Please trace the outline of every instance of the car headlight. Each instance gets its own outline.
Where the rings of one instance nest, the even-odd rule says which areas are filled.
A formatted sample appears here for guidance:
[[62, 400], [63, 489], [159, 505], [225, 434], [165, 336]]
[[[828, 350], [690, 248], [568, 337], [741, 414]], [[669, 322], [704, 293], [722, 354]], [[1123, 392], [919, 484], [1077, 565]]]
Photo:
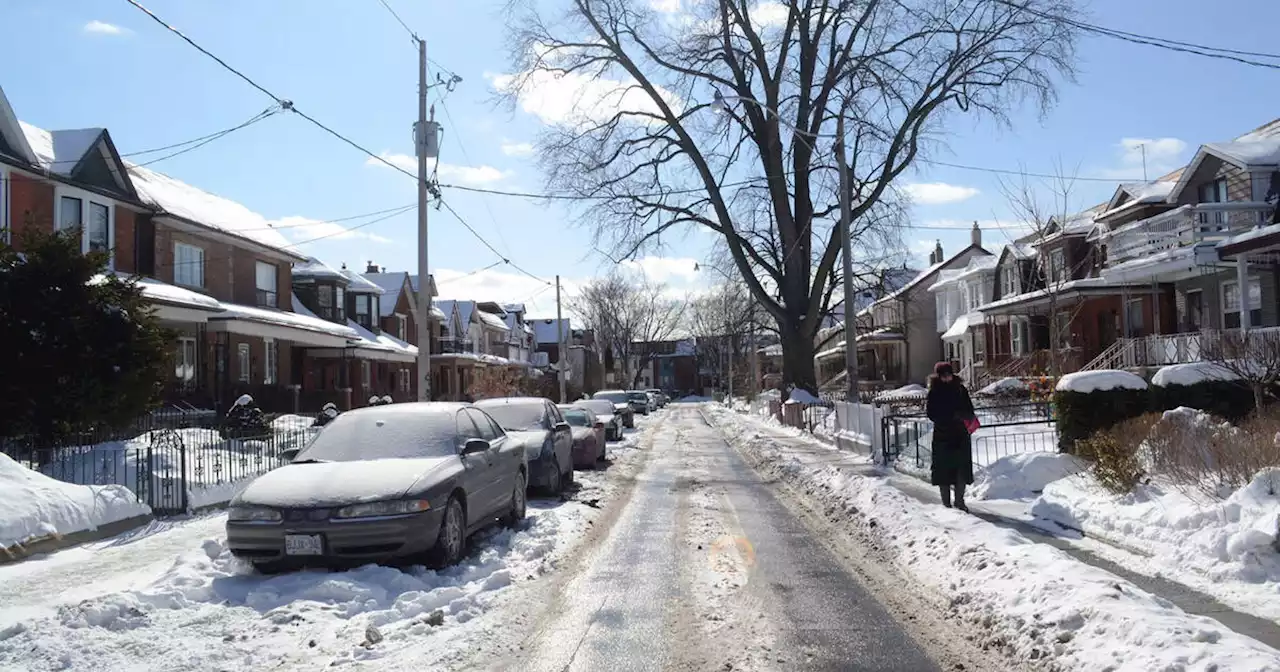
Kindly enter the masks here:
[[277, 510], [265, 507], [255, 506], [231, 506], [228, 511], [228, 520], [240, 522], [278, 522], [282, 520], [281, 513]]
[[399, 500], [372, 502], [350, 505], [339, 509], [332, 517], [339, 519], [344, 519], [407, 514], [425, 511], [430, 508], [429, 502], [423, 498], [414, 500]]

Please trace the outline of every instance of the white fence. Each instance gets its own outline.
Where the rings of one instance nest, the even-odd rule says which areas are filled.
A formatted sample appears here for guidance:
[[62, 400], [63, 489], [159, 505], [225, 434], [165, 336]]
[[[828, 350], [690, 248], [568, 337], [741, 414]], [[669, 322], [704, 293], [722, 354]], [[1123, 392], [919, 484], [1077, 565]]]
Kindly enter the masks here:
[[839, 448], [869, 455], [878, 460], [883, 454], [883, 441], [882, 422], [886, 409], [869, 404], [842, 402], [835, 402], [836, 420], [836, 443]]

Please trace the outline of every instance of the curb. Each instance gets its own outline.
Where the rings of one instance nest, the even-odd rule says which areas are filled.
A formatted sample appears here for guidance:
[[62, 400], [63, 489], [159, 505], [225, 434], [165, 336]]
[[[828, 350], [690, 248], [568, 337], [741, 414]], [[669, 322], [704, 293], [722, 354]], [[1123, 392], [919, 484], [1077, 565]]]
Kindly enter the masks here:
[[33, 556], [62, 550], [88, 542], [95, 541], [114, 536], [147, 524], [156, 519], [153, 514], [143, 514], [99, 526], [92, 530], [83, 530], [61, 535], [52, 535], [0, 549], [0, 566], [24, 560]]

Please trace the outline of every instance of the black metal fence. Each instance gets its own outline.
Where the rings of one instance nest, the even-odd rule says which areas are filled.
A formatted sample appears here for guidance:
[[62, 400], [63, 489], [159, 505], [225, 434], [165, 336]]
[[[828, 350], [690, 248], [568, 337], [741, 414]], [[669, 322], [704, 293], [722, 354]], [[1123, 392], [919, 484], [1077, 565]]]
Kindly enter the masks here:
[[[1033, 452], [1055, 452], [1057, 443], [1056, 424], [1052, 406], [1049, 402], [1030, 402], [1021, 404], [977, 407], [974, 411], [982, 427], [971, 436], [974, 467], [983, 467], [1010, 455]], [[890, 413], [881, 422], [885, 461], [889, 462], [906, 457], [913, 460], [916, 468], [926, 469], [932, 465], [933, 423], [920, 411]]]
[[81, 432], [50, 445], [28, 437], [0, 438], [0, 451], [24, 466], [60, 481], [85, 485], [122, 485], [132, 491], [137, 500], [148, 504], [156, 515], [171, 515], [227, 501], [239, 483], [283, 464], [279, 454], [286, 449], [302, 447], [315, 433], [308, 416], [283, 416], [271, 418], [267, 429], [260, 435], [244, 436], [239, 432], [229, 432], [212, 412], [175, 411], [150, 413], [121, 428], [105, 428]]

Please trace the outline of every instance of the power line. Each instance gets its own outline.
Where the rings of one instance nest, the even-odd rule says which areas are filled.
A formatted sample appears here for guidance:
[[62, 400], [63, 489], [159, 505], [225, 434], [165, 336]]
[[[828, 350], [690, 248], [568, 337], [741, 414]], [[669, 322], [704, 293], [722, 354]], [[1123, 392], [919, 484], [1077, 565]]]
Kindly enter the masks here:
[[[121, 158], [125, 158], [155, 153], [188, 146], [196, 143], [200, 143], [195, 146], [173, 154], [141, 164], [134, 164], [144, 166], [172, 157], [199, 147], [212, 141], [265, 119], [281, 111], [278, 106], [272, 106], [237, 125], [195, 138], [163, 146], [118, 154]], [[82, 157], [51, 161], [50, 165], [70, 163], [78, 163]]]
[[501, 259], [504, 264], [508, 265], [527, 276], [544, 283], [550, 286], [551, 283], [535, 275], [519, 266], [503, 255], [486, 240], [449, 205], [448, 202], [441, 198], [437, 198], [437, 203], [442, 206], [474, 236], [491, 251]]
[[475, 270], [459, 276], [443, 280], [437, 281], [437, 285], [447, 284], [447, 283], [473, 276], [491, 269], [504, 263], [502, 260], [500, 260], [482, 268]]
[[[145, 167], [195, 150], [234, 132], [266, 119], [280, 111], [279, 107], [272, 107], [239, 125], [195, 141], [190, 141], [195, 143], [166, 155], [137, 164], [136, 167]], [[149, 153], [158, 150], [148, 150]]]
[[388, 3], [384, 0], [377, 0], [395, 19], [406, 31], [414, 41], [416, 43], [419, 39], [416, 33], [408, 26]]
[[[493, 212], [488, 200], [489, 199], [481, 198], [483, 204], [505, 249], [510, 250], [510, 246], [504, 235], [496, 217]], [[441, 96], [440, 101], [441, 105], [450, 124], [456, 128], [457, 126], [452, 118], [444, 96]], [[464, 159], [469, 164], [473, 163], [467, 151], [460, 135], [458, 137], [458, 143]]]

